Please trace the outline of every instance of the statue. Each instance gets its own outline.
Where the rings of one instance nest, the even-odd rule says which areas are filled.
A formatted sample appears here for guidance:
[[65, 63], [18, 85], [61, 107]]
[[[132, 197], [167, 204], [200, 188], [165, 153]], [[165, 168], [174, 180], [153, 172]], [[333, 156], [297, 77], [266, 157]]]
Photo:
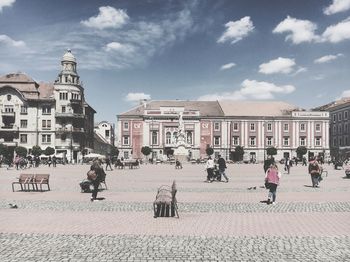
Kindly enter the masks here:
[[185, 132], [184, 127], [183, 114], [181, 111], [179, 114], [179, 124], [176, 140], [177, 140], [177, 144], [178, 146], [180, 145], [184, 145], [184, 146], [186, 145]]

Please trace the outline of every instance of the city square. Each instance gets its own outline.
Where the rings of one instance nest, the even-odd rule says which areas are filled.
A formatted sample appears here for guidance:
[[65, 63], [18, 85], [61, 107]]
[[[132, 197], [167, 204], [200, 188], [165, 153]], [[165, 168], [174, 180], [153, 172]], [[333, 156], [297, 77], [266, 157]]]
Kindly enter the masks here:
[[[102, 201], [90, 202], [90, 193], [81, 193], [79, 185], [89, 169], [89, 165], [59, 165], [55, 168], [44, 166], [22, 170], [1, 168], [0, 179], [1, 200], [0, 205], [0, 261], [268, 261], [345, 261], [350, 259], [350, 202], [348, 198], [350, 189], [349, 179], [346, 179], [344, 170], [334, 170], [333, 166], [324, 165], [329, 174], [322, 182], [320, 188], [312, 188], [310, 177], [305, 166], [292, 166], [290, 174], [283, 173], [280, 185], [277, 190], [277, 205], [269, 205], [265, 203], [268, 191], [263, 187], [264, 175], [262, 164], [229, 164], [226, 172], [230, 179], [229, 183], [215, 182], [205, 184], [206, 174], [204, 164], [184, 164], [184, 169], [175, 169], [173, 164], [144, 164], [138, 169], [116, 169], [107, 172], [106, 182], [108, 189], [100, 191], [98, 196]], [[179, 217], [153, 217], [153, 204], [158, 186], [171, 184], [174, 179], [177, 184], [177, 196]], [[21, 173], [50, 173], [50, 191], [38, 192], [31, 191], [25, 192], [18, 187], [12, 193], [11, 185]], [[19, 208], [10, 208], [9, 204], [15, 205]]]

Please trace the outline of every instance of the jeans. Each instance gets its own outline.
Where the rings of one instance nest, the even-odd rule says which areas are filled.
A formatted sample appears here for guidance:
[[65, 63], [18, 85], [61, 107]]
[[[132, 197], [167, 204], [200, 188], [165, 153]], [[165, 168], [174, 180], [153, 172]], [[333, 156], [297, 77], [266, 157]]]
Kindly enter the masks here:
[[219, 169], [219, 171], [220, 175], [224, 177], [226, 180], [226, 181], [230, 181], [229, 180], [225, 173], [225, 169]]
[[94, 188], [92, 192], [92, 199], [94, 199], [94, 201], [97, 197], [98, 190], [100, 182], [96, 179], [96, 181], [95, 179], [92, 183]]
[[318, 174], [313, 174], [315, 175], [311, 175], [312, 185], [314, 187], [318, 186], [319, 184], [319, 179], [320, 175]]
[[207, 181], [210, 181], [213, 177], [213, 168], [207, 168]]
[[270, 201], [275, 202], [276, 200], [276, 195], [277, 187], [278, 185], [273, 183], [269, 183], [269, 191], [268, 198]]

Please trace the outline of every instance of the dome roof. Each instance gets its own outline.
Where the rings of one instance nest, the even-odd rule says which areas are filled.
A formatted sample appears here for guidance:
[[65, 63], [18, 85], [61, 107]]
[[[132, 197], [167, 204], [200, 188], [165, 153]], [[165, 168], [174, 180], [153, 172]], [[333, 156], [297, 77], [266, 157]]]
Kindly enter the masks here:
[[64, 55], [63, 54], [62, 61], [65, 61], [76, 62], [76, 60], [73, 54], [72, 54], [70, 49], [68, 49]]

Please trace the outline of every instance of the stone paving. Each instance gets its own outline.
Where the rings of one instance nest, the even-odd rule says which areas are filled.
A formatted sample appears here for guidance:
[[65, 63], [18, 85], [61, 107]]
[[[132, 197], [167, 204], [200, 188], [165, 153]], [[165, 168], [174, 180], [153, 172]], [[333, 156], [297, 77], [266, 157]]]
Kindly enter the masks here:
[[[176, 170], [170, 165], [142, 165], [140, 169], [130, 170], [115, 170], [107, 172], [107, 180], [108, 190], [101, 191], [98, 196], [106, 200], [90, 203], [90, 194], [80, 193], [79, 182], [84, 178], [89, 166], [85, 165], [69, 165], [52, 168], [45, 166], [36, 169], [20, 170], [8, 170], [0, 167], [0, 261], [350, 261], [350, 179], [345, 178], [344, 170], [335, 170], [326, 165], [329, 173], [322, 183], [320, 188], [310, 188], [311, 181], [306, 168], [300, 166], [292, 168], [291, 174], [283, 174], [281, 184], [278, 189], [276, 205], [265, 205], [267, 192], [262, 186], [264, 176], [261, 165], [229, 165], [227, 172], [230, 178], [230, 183], [203, 183], [205, 177], [204, 166], [188, 164], [181, 170]], [[157, 188], [161, 185], [170, 185], [174, 179], [177, 183], [180, 218], [153, 218], [152, 204]], [[50, 185], [52, 190], [48, 192], [12, 192], [11, 184], [22, 173], [50, 173]], [[9, 209], [9, 203], [18, 205], [17, 209]]]

